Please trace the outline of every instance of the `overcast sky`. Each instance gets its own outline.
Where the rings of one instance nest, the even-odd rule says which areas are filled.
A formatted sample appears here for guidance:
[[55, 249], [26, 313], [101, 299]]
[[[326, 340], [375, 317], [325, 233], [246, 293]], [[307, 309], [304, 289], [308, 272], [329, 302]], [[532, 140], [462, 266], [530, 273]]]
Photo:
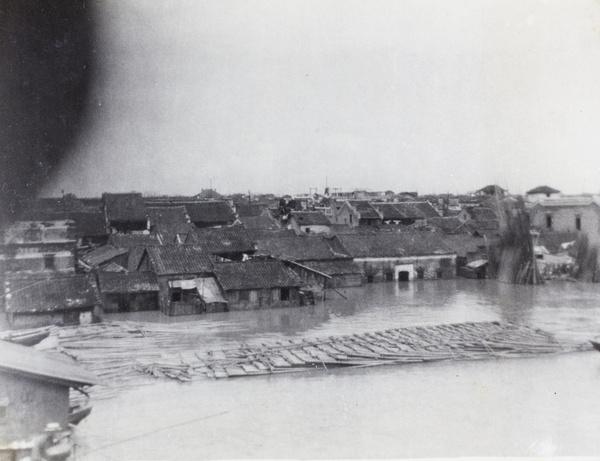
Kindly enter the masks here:
[[593, 1], [350, 1], [98, 0], [98, 70], [89, 125], [60, 176], [46, 188], [46, 194], [72, 193], [89, 197], [105, 191], [194, 194], [211, 185], [221, 193], [248, 192], [300, 193], [315, 187], [321, 192], [326, 183], [337, 188], [452, 193], [471, 191], [495, 182], [517, 194], [544, 183], [568, 193], [600, 192], [600, 3]]

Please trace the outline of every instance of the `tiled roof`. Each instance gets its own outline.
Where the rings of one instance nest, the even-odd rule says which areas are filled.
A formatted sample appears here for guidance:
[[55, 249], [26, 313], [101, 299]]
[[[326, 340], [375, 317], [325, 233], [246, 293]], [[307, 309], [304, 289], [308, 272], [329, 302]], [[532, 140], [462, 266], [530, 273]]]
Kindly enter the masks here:
[[184, 245], [164, 245], [162, 246], [156, 246], [146, 247], [146, 251], [150, 260], [153, 270], [159, 275], [190, 274], [198, 274], [212, 271], [212, 264], [210, 256], [190, 246]]
[[76, 234], [78, 237], [89, 236], [87, 237], [96, 236], [101, 236], [107, 234], [105, 219], [104, 215], [101, 210], [96, 211], [77, 211], [68, 213], [67, 218], [75, 222]]
[[303, 265], [322, 273], [332, 276], [337, 275], [355, 275], [363, 273], [362, 269], [350, 259], [338, 259], [337, 260], [315, 261], [302, 262]]
[[161, 224], [171, 225], [180, 224], [185, 224], [188, 222], [187, 217], [187, 211], [185, 206], [181, 205], [182, 206], [163, 206], [159, 207], [155, 206], [148, 206], [147, 208], [148, 216], [152, 225]]
[[218, 282], [225, 291], [238, 290], [271, 288], [300, 287], [303, 283], [300, 277], [291, 269], [281, 262], [276, 260], [268, 260], [266, 261], [232, 262], [216, 264], [214, 269]]
[[135, 271], [137, 270], [143, 256], [145, 252], [146, 247], [142, 246], [136, 246], [129, 249], [127, 260], [127, 271]]
[[487, 207], [473, 207], [468, 210], [473, 220], [479, 221], [483, 221], [496, 220], [498, 219], [495, 213], [491, 208]]
[[216, 223], [231, 224], [235, 221], [236, 217], [228, 203], [224, 201], [200, 201], [196, 202], [188, 202], [184, 204], [190, 216], [191, 222], [210, 225]]
[[264, 205], [248, 204], [237, 204], [235, 205], [237, 213], [239, 218], [246, 217], [256, 217], [261, 216], [264, 211], [268, 207]]
[[594, 197], [586, 196], [570, 196], [572, 197], [553, 198], [549, 198], [542, 200], [537, 204], [545, 208], [560, 207], [569, 207], [588, 206], [592, 204], [598, 204]]
[[10, 290], [10, 296], [5, 299], [6, 312], [21, 313], [40, 313], [68, 309], [91, 307], [101, 304], [96, 284], [91, 275], [70, 275], [66, 276], [56, 276], [45, 278], [30, 277], [16, 278], [9, 278], [6, 283]]
[[395, 206], [398, 204], [381, 202], [382, 203], [372, 203], [373, 207], [377, 209], [383, 216], [383, 220], [400, 220], [406, 218], [405, 214], [400, 212], [400, 210]]
[[560, 193], [560, 191], [551, 187], [543, 185], [544, 186], [539, 186], [530, 190], [526, 192], [526, 195], [541, 194], [547, 194], [547, 195], [551, 194]]
[[237, 219], [248, 229], [254, 229], [275, 230], [279, 229], [279, 227], [275, 220], [269, 216], [263, 215], [259, 216], [255, 216], [241, 217]]
[[185, 244], [190, 244], [206, 253], [214, 254], [235, 253], [253, 253], [255, 249], [253, 241], [244, 226], [236, 225], [236, 226], [216, 228], [196, 228], [191, 230]]
[[98, 272], [98, 280], [99, 288], [101, 293], [128, 293], [151, 292], [156, 292], [160, 290], [156, 276], [153, 272], [134, 272], [126, 273], [104, 272]]
[[468, 253], [486, 253], [486, 243], [484, 239], [480, 237], [474, 237], [467, 233], [462, 233], [458, 234], [445, 235], [441, 237], [446, 245], [459, 256], [467, 256]]
[[342, 234], [336, 236], [351, 256], [357, 258], [372, 257], [395, 257], [425, 255], [444, 254], [453, 252], [444, 243], [435, 232], [421, 232], [384, 233], [376, 234], [364, 234], [360, 235]]
[[439, 217], [440, 215], [430, 203], [426, 201], [421, 201], [419, 202], [412, 202], [412, 204], [424, 214], [426, 218]]
[[129, 249], [138, 246], [150, 246], [161, 245], [156, 235], [150, 234], [111, 234], [109, 237], [108, 243], [116, 247], [121, 248], [125, 248]]
[[380, 215], [374, 207], [366, 200], [348, 200], [348, 202], [360, 215], [360, 219], [381, 219]]
[[292, 238], [274, 238], [258, 240], [256, 256], [271, 256], [276, 258], [294, 261], [325, 260], [337, 258], [341, 256], [350, 257], [347, 255], [341, 255], [334, 252], [331, 247], [327, 239], [320, 237], [294, 237]]
[[329, 226], [332, 224], [327, 217], [318, 211], [314, 212], [308, 212], [292, 211], [291, 216], [297, 223], [300, 226]]
[[428, 225], [438, 228], [444, 231], [449, 233], [458, 231], [463, 224], [461, 220], [456, 217], [438, 217], [436, 218], [432, 218], [428, 219]]
[[111, 245], [106, 245], [101, 247], [100, 247], [93, 250], [80, 257], [81, 261], [82, 261], [87, 265], [93, 268], [103, 263], [107, 262], [116, 257], [122, 255], [126, 254], [128, 250], [121, 248], [117, 248]]
[[37, 380], [53, 382], [68, 386], [73, 386], [92, 385], [98, 383], [98, 378], [86, 370], [74, 361], [66, 361], [43, 351], [39, 351], [31, 347], [24, 346], [7, 341], [0, 341], [0, 369], [7, 371], [13, 374], [20, 374], [36, 378]]
[[112, 194], [106, 193], [102, 195], [105, 207], [107, 219], [110, 221], [145, 221], [147, 218], [147, 213], [144, 199], [140, 193], [134, 193]]

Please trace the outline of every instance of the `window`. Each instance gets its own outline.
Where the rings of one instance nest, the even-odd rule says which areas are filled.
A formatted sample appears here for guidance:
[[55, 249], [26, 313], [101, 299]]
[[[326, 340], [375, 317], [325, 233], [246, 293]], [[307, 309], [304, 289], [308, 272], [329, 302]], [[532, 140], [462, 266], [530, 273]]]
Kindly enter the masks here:
[[575, 219], [575, 224], [576, 230], [580, 231], [581, 229], [581, 217], [579, 216], [578, 215]]
[[367, 275], [367, 283], [372, 283], [374, 282], [374, 278], [373, 275]]
[[546, 215], [546, 227], [547, 229], [551, 229], [552, 227], [552, 216], [550, 215]]
[[385, 274], [386, 280], [388, 282], [393, 281], [394, 277], [394, 273], [393, 272], [389, 272]]
[[283, 301], [286, 301], [290, 299], [290, 289], [288, 288], [281, 288], [281, 295], [280, 299]]
[[55, 255], [53, 254], [45, 254], [44, 257], [44, 268], [47, 269], [54, 269], [55, 267]]
[[239, 301], [249, 301], [250, 297], [250, 290], [240, 290], [239, 293]]
[[307, 228], [306, 226], [305, 231], [308, 235], [310, 232], [310, 228], [308, 227]]
[[182, 299], [182, 292], [181, 290], [177, 290], [172, 292], [171, 300], [174, 302], [180, 302]]

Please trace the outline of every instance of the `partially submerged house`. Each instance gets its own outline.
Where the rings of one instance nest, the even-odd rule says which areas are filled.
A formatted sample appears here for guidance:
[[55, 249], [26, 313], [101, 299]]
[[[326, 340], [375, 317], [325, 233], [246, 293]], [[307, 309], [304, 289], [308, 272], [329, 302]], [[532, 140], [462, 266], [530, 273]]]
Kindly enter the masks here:
[[74, 234], [75, 230], [73, 221], [64, 220], [60, 221], [18, 221], [3, 231], [3, 243], [0, 247], [0, 272], [53, 273], [73, 273], [75, 269], [75, 263], [77, 251], [77, 241]]
[[214, 271], [218, 282], [228, 303], [229, 310], [242, 310], [275, 307], [288, 307], [300, 305], [300, 288], [303, 283], [300, 277], [291, 269], [282, 262], [277, 260], [254, 260], [245, 262], [226, 262], [215, 264]]
[[92, 323], [100, 320], [102, 315], [102, 304], [94, 277], [90, 275], [57, 275], [46, 277], [35, 276], [23, 277], [15, 276], [5, 279], [5, 310], [9, 326], [14, 329], [29, 328], [50, 325], [75, 325]]
[[115, 194], [109, 193], [102, 194], [103, 206], [107, 227], [111, 233], [147, 233], [150, 228], [150, 224], [144, 199], [141, 193], [119, 193]]
[[413, 231], [412, 232], [363, 234], [339, 234], [335, 238], [339, 243], [362, 269], [365, 275], [365, 282], [370, 283], [388, 281], [410, 281], [418, 279], [451, 278], [455, 277], [456, 267], [456, 255], [435, 232]]
[[180, 315], [202, 313], [202, 304], [198, 302], [188, 302], [181, 297], [181, 281], [213, 276], [213, 262], [211, 256], [199, 250], [187, 245], [164, 245], [158, 246], [146, 247], [138, 265], [137, 271], [151, 271], [156, 274], [159, 285], [159, 306], [161, 311], [168, 315]]
[[[0, 340], [0, 446], [6, 447], [9, 443], [21, 440], [28, 440], [33, 436], [43, 433], [49, 423], [58, 423], [63, 430], [69, 429], [69, 412], [70, 408], [69, 393], [71, 388], [80, 389], [97, 383], [98, 379], [67, 356], [39, 351], [32, 348]], [[15, 459], [3, 456], [2, 459]]]
[[152, 272], [98, 272], [97, 276], [98, 286], [105, 312], [123, 312], [159, 310], [159, 286], [156, 274]]
[[335, 249], [330, 245], [335, 241], [322, 237], [313, 237], [307, 238], [293, 237], [291, 238], [278, 238], [264, 239], [257, 241], [257, 251], [255, 256], [265, 258], [275, 258], [288, 262], [291, 268], [301, 276], [306, 286], [313, 291], [319, 291], [324, 288], [334, 288], [356, 286], [361, 286], [363, 273], [360, 267], [354, 263], [351, 256], [342, 250]]

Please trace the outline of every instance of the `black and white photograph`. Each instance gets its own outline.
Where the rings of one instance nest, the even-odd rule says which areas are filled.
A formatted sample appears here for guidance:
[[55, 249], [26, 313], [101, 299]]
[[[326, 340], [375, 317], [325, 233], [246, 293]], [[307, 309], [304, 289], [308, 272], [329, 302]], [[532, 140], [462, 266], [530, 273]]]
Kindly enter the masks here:
[[248, 459], [600, 458], [600, 1], [586, 0], [0, 0], [0, 461], [82, 461]]

